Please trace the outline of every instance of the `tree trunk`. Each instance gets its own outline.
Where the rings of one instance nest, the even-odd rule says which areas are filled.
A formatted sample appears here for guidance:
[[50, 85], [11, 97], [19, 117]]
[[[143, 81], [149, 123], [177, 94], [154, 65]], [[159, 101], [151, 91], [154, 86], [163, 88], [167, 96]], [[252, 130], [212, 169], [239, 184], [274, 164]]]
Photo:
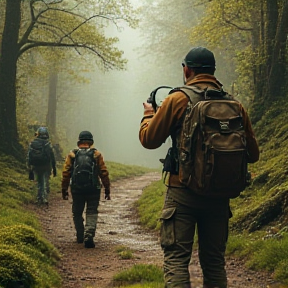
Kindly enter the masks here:
[[286, 49], [288, 30], [288, 0], [284, 0], [282, 8], [277, 27], [277, 30], [275, 34], [274, 45], [271, 60], [271, 64], [268, 81], [267, 95], [271, 102], [276, 100], [280, 98], [283, 94], [285, 84], [284, 80], [287, 72], [287, 61], [286, 57], [287, 49]]
[[47, 120], [47, 124], [50, 134], [57, 138], [56, 133], [56, 121], [57, 101], [57, 89], [58, 77], [57, 73], [51, 72], [50, 71], [49, 82], [49, 92], [48, 105]]
[[21, 17], [21, 0], [14, 0], [12, 1], [6, 1], [6, 8], [4, 28], [2, 36], [2, 41], [0, 57], [0, 134], [1, 144], [0, 149], [7, 154], [12, 154], [17, 155], [20, 147], [18, 139], [16, 111], [16, 83], [17, 63], [19, 48], [18, 43], [18, 39]]

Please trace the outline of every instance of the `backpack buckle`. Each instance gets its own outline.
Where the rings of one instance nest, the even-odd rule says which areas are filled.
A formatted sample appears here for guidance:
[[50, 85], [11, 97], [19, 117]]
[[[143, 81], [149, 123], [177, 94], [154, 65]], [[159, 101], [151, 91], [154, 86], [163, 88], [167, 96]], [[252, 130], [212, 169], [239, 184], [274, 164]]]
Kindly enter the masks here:
[[230, 130], [229, 125], [229, 120], [227, 121], [219, 121], [219, 123], [221, 131], [226, 132]]

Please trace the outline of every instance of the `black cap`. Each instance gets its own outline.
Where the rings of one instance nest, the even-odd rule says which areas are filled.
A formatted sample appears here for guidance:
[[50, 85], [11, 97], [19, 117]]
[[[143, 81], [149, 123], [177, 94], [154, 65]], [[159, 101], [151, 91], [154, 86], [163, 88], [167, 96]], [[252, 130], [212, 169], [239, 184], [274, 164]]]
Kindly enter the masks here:
[[88, 140], [94, 142], [93, 139], [93, 134], [92, 136], [91, 132], [87, 131], [82, 131], [81, 133], [80, 131], [79, 137], [79, 141]]
[[215, 67], [215, 61], [214, 54], [210, 51], [207, 49], [203, 47], [193, 47], [186, 56], [184, 60], [185, 65], [191, 68], [206, 68]]

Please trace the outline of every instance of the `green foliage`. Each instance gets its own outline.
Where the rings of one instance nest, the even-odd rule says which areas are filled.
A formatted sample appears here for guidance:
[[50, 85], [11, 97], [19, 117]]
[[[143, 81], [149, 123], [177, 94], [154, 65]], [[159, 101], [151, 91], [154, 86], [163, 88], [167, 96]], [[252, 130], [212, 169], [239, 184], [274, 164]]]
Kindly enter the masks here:
[[155, 265], [151, 265], [137, 264], [138, 265], [134, 265], [131, 269], [122, 271], [114, 276], [113, 278], [114, 286], [129, 285], [136, 283], [144, 283], [151, 282], [162, 283], [163, 286], [163, 272], [161, 268]]
[[11, 226], [4, 226], [0, 232], [0, 271], [4, 271], [0, 275], [0, 284], [9, 286], [15, 281], [20, 281], [26, 287], [58, 287], [60, 283], [60, 278], [53, 266], [60, 257], [59, 252], [35, 230], [35, 229], [25, 225], [15, 225]]
[[[0, 264], [1, 262], [0, 271], [0, 285], [4, 285], [6, 287], [12, 286], [12, 284], [19, 281], [25, 287], [35, 287], [37, 274], [33, 271], [36, 271], [36, 265], [23, 253], [14, 248], [13, 249], [6, 245], [0, 244]], [[33, 276], [34, 272], [36, 274]]]
[[142, 194], [138, 201], [135, 204], [139, 214], [141, 223], [150, 229], [160, 230], [160, 223], [159, 219], [161, 214], [161, 210], [164, 202], [165, 192], [166, 186], [164, 185], [162, 179], [158, 181], [153, 183], [144, 189]]

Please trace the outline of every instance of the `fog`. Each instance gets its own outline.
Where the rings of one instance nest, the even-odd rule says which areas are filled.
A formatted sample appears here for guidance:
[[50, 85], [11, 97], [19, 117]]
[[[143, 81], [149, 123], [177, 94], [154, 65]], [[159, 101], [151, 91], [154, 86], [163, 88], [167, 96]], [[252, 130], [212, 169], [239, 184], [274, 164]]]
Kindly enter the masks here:
[[[70, 149], [74, 148], [80, 131], [85, 130], [91, 131], [94, 136], [96, 148], [102, 152], [105, 160], [154, 168], [162, 167], [159, 158], [164, 158], [168, 149], [171, 145], [171, 138], [167, 139], [160, 148], [153, 150], [148, 150], [142, 147], [138, 137], [140, 122], [143, 116], [143, 102], [147, 100], [152, 90], [161, 85], [166, 85], [174, 87], [183, 85], [181, 61], [192, 45], [187, 38], [187, 43], [173, 43], [174, 47], [170, 47], [174, 58], [172, 62], [177, 58], [175, 70], [170, 58], [165, 62], [158, 60], [152, 48], [148, 53], [146, 47], [148, 46], [145, 39], [142, 35], [141, 29], [132, 29], [124, 25], [120, 31], [112, 24], [107, 29], [106, 36], [119, 38], [118, 48], [124, 52], [123, 58], [128, 59], [127, 70], [103, 72], [96, 67], [91, 67], [95, 72], [83, 75], [90, 79], [90, 84], [73, 83], [66, 92], [78, 100], [74, 108], [67, 111], [65, 116], [68, 123], [60, 123], [66, 130], [66, 135]], [[136, 7], [140, 1], [134, 0], [130, 2]], [[180, 49], [179, 60], [176, 52]]]
[[[161, 167], [159, 159], [165, 157], [168, 147], [172, 144], [169, 138], [160, 148], [153, 150], [148, 150], [142, 147], [138, 137], [140, 122], [143, 116], [143, 107], [142, 103], [147, 100], [152, 90], [161, 85], [181, 85], [182, 79], [181, 65], [179, 65], [179, 71], [175, 71], [175, 83], [170, 83], [161, 76], [161, 67], [160, 63], [155, 63], [155, 68], [152, 73], [147, 73], [147, 63], [152, 61], [153, 51], [151, 51], [151, 56], [147, 55], [142, 55], [145, 42], [141, 39], [139, 30], [127, 27], [123, 30], [119, 31], [112, 25], [107, 32], [109, 36], [118, 37], [120, 41], [117, 47], [124, 51], [124, 58], [128, 59], [127, 70], [123, 71], [114, 71], [106, 72], [98, 71], [84, 75], [90, 78], [90, 84], [81, 85], [76, 83], [70, 87], [72, 95], [77, 95], [77, 108], [73, 112], [75, 122], [65, 126], [69, 127], [69, 131], [68, 135], [69, 141], [69, 146], [74, 147], [76, 143], [79, 132], [83, 130], [90, 130], [94, 136], [95, 147], [103, 153], [104, 160], [155, 168]], [[159, 77], [156, 76], [159, 69]]]

